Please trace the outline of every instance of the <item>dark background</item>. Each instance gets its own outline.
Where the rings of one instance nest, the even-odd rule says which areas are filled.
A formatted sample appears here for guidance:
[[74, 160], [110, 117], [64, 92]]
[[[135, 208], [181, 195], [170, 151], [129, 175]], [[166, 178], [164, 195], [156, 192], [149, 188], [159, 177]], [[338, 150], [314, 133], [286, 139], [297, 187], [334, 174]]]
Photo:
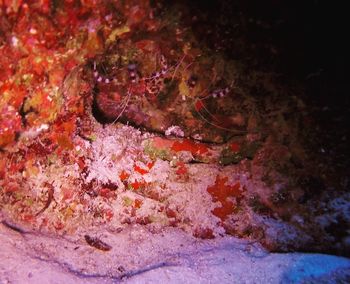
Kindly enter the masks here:
[[[214, 52], [222, 52], [230, 59], [236, 60], [249, 69], [278, 74], [279, 81], [287, 82], [286, 87], [292, 90], [279, 95], [297, 95], [305, 104], [304, 116], [309, 123], [300, 125], [308, 157], [316, 163], [315, 175], [322, 177], [334, 184], [342, 180], [346, 181], [339, 186], [344, 190], [350, 190], [350, 182], [348, 178], [350, 174], [350, 104], [349, 94], [350, 80], [348, 53], [350, 49], [347, 42], [350, 36], [348, 18], [348, 9], [339, 1], [324, 1], [310, 0], [300, 1], [256, 0], [188, 1], [181, 0], [177, 1], [166, 1], [165, 6], [182, 5], [180, 10], [184, 11], [184, 17], [186, 24], [191, 26], [194, 33], [202, 46], [206, 46]], [[300, 91], [294, 92], [292, 86], [297, 86]]]
[[[342, 108], [349, 107], [348, 87], [350, 79], [348, 70], [349, 66], [346, 60], [349, 46], [346, 42], [350, 36], [348, 21], [348, 11], [341, 2], [309, 0], [301, 1], [256, 0], [206, 1], [197, 0], [193, 1], [174, 1], [185, 6], [191, 15], [195, 15], [198, 19], [191, 23], [202, 42], [215, 49], [215, 45], [223, 41], [221, 48], [229, 58], [246, 58], [248, 63], [265, 70], [271, 70], [282, 73], [291, 79], [295, 79], [305, 85], [307, 98], [310, 102], [322, 105], [336, 105]], [[173, 1], [166, 1], [165, 5], [173, 5]], [[275, 53], [271, 55], [271, 46], [275, 47]], [[213, 31], [210, 35], [206, 34], [209, 28]], [[237, 44], [237, 39], [241, 40], [244, 44]], [[255, 62], [249, 62], [249, 58], [254, 58]], [[233, 40], [230, 45], [229, 39]]]

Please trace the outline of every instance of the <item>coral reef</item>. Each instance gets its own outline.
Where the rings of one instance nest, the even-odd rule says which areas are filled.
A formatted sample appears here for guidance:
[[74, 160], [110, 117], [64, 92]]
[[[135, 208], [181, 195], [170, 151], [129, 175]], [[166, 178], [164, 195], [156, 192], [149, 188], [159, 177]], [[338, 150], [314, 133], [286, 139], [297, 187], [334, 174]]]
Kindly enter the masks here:
[[[137, 223], [156, 233], [167, 227], [176, 227], [199, 238], [215, 238], [228, 234], [259, 242], [272, 251], [313, 251], [349, 255], [349, 195], [343, 179], [336, 181], [324, 178], [314, 166], [320, 161], [310, 151], [311, 144], [307, 137], [314, 124], [302, 98], [303, 90], [299, 85], [285, 82], [274, 72], [260, 70], [242, 60], [232, 60], [224, 52], [205, 47], [188, 24], [189, 16], [180, 4], [167, 10], [162, 2], [155, 4], [151, 1], [94, 1], [9, 1], [0, 3], [0, 209], [6, 218], [21, 228], [61, 234], [73, 234], [82, 227], [121, 230]], [[87, 235], [88, 243], [106, 250], [108, 246]]]

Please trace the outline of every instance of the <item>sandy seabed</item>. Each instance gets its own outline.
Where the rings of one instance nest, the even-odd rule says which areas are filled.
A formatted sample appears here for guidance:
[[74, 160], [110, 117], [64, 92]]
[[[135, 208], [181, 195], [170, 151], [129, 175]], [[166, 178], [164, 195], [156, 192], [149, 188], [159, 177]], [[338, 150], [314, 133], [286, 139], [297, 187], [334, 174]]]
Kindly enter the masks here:
[[88, 245], [84, 239], [84, 231], [80, 232], [73, 237], [57, 237], [37, 234], [29, 231], [18, 232], [1, 223], [0, 228], [0, 238], [2, 246], [0, 253], [0, 283], [158, 283], [346, 283], [350, 276], [350, 259], [328, 255], [299, 253], [269, 253], [259, 245], [231, 237], [218, 238], [214, 240], [199, 240], [190, 236], [182, 231], [174, 228], [167, 229], [160, 233], [152, 233], [139, 225], [131, 227], [121, 232], [93, 232], [113, 248], [108, 251], [102, 251]]

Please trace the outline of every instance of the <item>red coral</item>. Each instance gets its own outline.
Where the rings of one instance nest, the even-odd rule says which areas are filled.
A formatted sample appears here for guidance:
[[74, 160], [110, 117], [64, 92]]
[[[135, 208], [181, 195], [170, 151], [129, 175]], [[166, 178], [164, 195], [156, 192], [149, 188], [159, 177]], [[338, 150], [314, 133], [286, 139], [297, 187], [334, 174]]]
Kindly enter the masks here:
[[130, 184], [134, 190], [138, 190], [143, 188], [148, 184], [143, 180], [138, 180], [134, 182], [133, 182]]
[[114, 198], [116, 195], [115, 191], [110, 189], [111, 188], [104, 187], [99, 190], [99, 195], [103, 197], [108, 199], [110, 198]]
[[222, 220], [226, 219], [228, 215], [232, 214], [234, 209], [234, 205], [232, 201], [228, 200], [229, 197], [240, 197], [242, 193], [241, 190], [240, 183], [238, 182], [233, 185], [227, 185], [228, 177], [221, 177], [219, 174], [216, 178], [215, 184], [212, 186], [207, 188], [208, 193], [212, 196], [214, 202], [220, 202], [222, 206], [216, 208], [211, 212]]
[[198, 112], [200, 111], [205, 107], [203, 101], [199, 100], [196, 101], [194, 106], [196, 111]]
[[177, 213], [176, 211], [169, 208], [166, 209], [166, 214], [168, 218], [175, 218], [177, 217]]
[[104, 214], [103, 212], [104, 217], [107, 221], [111, 221], [114, 215], [114, 213], [112, 209], [108, 209], [104, 210]]
[[84, 157], [80, 157], [77, 159], [77, 163], [80, 169], [82, 170], [86, 169], [87, 165], [86, 167], [85, 159]]
[[142, 175], [147, 174], [149, 171], [138, 166], [139, 165], [134, 165], [134, 170]]
[[147, 163], [147, 166], [150, 171], [153, 167], [155, 163], [154, 161]]
[[240, 148], [240, 145], [237, 143], [231, 143], [230, 146], [231, 151], [235, 153], [238, 152], [239, 152]]
[[214, 234], [212, 229], [208, 228], [199, 228], [195, 230], [194, 235], [195, 237], [203, 239], [211, 239], [215, 238]]
[[234, 205], [232, 201], [228, 201], [226, 200], [220, 203], [223, 205], [221, 207], [217, 207], [213, 209], [212, 213], [223, 221], [231, 214], [233, 213], [234, 209]]
[[129, 177], [130, 176], [127, 172], [123, 170], [119, 175], [120, 180], [122, 181], [126, 181]]
[[194, 155], [199, 155], [207, 153], [209, 150], [208, 146], [205, 145], [201, 143], [197, 143], [192, 141], [188, 139], [185, 139], [181, 141], [175, 141], [171, 147], [171, 151], [172, 150], [176, 152], [183, 151], [188, 151], [192, 153]]
[[184, 162], [179, 162], [178, 164], [177, 162], [177, 167], [176, 174], [182, 176], [187, 175], [188, 173], [187, 167], [185, 166]]

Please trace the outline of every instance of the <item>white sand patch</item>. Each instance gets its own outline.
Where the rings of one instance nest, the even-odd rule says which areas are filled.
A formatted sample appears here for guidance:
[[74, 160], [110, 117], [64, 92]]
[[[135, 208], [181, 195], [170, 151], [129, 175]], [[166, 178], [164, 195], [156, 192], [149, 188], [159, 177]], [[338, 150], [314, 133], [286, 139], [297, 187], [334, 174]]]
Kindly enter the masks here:
[[[350, 276], [350, 260], [345, 258], [327, 255], [294, 253], [284, 254], [268, 253], [258, 245], [233, 238], [218, 238], [214, 240], [198, 240], [177, 229], [168, 229], [155, 235], [141, 226], [134, 226], [120, 232], [97, 231], [81, 232], [66, 239], [26, 233], [20, 234], [0, 224], [0, 239], [2, 246], [0, 253], [0, 283], [156, 283], [300, 283], [304, 281], [315, 283], [323, 280], [327, 283], [333, 283]], [[88, 245], [84, 240], [83, 234], [95, 235], [113, 247], [109, 252], [100, 251]]]

